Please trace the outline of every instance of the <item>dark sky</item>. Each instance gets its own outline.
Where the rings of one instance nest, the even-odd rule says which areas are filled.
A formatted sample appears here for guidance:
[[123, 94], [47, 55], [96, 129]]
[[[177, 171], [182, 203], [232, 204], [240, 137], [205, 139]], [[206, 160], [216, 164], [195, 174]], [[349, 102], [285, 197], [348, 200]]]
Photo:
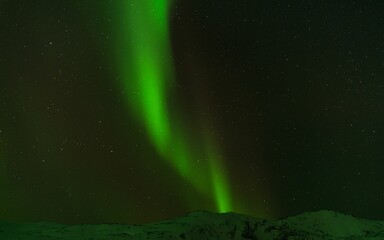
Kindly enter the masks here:
[[[225, 176], [232, 201], [231, 211], [238, 211], [259, 217], [274, 218], [323, 209], [328, 209], [373, 219], [384, 219], [384, 147], [384, 15], [384, 4], [380, 1], [289, 1], [205, 0], [187, 1], [177, 0], [171, 5], [169, 14], [171, 63], [174, 72], [170, 95], [166, 96], [170, 111], [170, 124], [182, 123], [182, 138], [174, 140], [187, 149], [191, 156], [202, 156], [203, 140], [207, 134], [218, 146], [217, 160]], [[160, 154], [149, 132], [147, 123], [132, 110], [129, 101], [135, 102], [134, 96], [120, 84], [133, 85], [133, 77], [124, 78], [122, 55], [132, 53], [124, 49], [121, 39], [141, 30], [128, 29], [131, 24], [122, 0], [96, 1], [0, 0], [0, 221], [54, 221], [66, 223], [94, 223], [107, 222], [142, 223], [175, 217], [197, 209], [216, 210], [213, 198], [193, 184], [206, 181], [205, 170], [193, 175], [194, 179], [181, 177], [166, 155]], [[133, 71], [133, 64], [128, 61], [126, 71]]]

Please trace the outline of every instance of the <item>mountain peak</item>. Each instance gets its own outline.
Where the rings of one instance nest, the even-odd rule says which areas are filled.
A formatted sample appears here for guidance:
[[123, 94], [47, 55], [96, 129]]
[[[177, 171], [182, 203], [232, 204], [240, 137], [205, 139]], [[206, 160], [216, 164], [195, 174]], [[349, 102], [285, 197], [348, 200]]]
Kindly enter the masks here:
[[234, 213], [216, 213], [200, 210], [191, 212], [182, 217], [171, 220], [143, 225], [124, 225], [120, 224], [82, 225], [70, 226], [44, 223], [18, 224], [0, 224], [0, 238], [5, 240], [12, 239], [28, 240], [37, 239], [56, 239], [61, 240], [72, 239], [115, 240], [132, 239], [139, 240], [150, 239], [154, 240], [175, 239], [195, 239], [254, 240], [316, 239], [329, 240], [337, 238], [341, 239], [380, 240], [384, 239], [384, 222], [356, 218], [352, 216], [333, 211], [324, 210], [306, 213], [295, 216], [277, 220], [264, 220], [245, 215]]

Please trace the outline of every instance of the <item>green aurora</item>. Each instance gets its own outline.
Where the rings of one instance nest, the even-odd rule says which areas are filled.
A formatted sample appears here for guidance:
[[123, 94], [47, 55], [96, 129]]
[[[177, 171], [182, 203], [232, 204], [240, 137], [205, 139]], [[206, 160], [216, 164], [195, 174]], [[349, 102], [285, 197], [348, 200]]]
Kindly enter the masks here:
[[127, 101], [133, 112], [144, 124], [148, 135], [162, 159], [172, 166], [184, 180], [189, 182], [208, 199], [214, 202], [217, 211], [222, 212], [234, 211], [227, 177], [222, 161], [219, 156], [219, 150], [214, 141], [209, 135], [207, 131], [203, 131], [202, 141], [205, 146], [199, 151], [192, 149], [188, 141], [191, 134], [177, 117], [180, 112], [177, 108], [169, 105], [168, 98], [175, 85], [173, 70], [172, 51], [170, 46], [168, 13], [171, 2], [167, 0], [135, 0], [126, 5], [128, 20], [126, 44], [130, 52], [121, 60], [124, 71], [123, 78], [125, 88], [128, 92]]
[[164, 0], [38, 1], [1, 1], [0, 47], [0, 221], [26, 222], [47, 221], [68, 224], [97, 223], [116, 223], [139, 224], [174, 218], [198, 209], [221, 212], [233, 211], [261, 218], [280, 218], [323, 209], [333, 210], [371, 219], [383, 219], [384, 181], [383, 166], [384, 116], [384, 67], [383, 42], [384, 8], [380, 1], [327, 1], [290, 3], [285, 1], [204, 1]]

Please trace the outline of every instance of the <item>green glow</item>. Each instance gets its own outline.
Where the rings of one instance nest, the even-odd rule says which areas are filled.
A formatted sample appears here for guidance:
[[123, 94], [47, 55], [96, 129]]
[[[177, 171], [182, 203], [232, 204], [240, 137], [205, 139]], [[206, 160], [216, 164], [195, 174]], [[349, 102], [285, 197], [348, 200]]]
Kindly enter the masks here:
[[209, 200], [214, 202], [218, 211], [223, 212], [232, 211], [228, 183], [224, 173], [222, 164], [218, 158], [217, 152], [212, 143], [213, 141], [206, 142], [205, 151], [196, 151], [188, 140], [193, 137], [176, 117], [179, 112], [175, 109], [170, 107], [168, 103], [169, 92], [174, 84], [172, 54], [169, 38], [168, 19], [168, 13], [170, 2], [166, 0], [131, 0], [127, 5], [128, 11], [126, 41], [123, 47], [128, 47], [127, 53], [122, 58], [124, 87], [128, 90], [127, 100], [135, 116], [145, 126], [148, 136], [163, 159], [175, 169], [179, 175], [192, 184], [195, 188], [206, 196]]
[[217, 206], [219, 212], [228, 212], [232, 210], [231, 203], [230, 193], [228, 188], [229, 184], [228, 185], [227, 179], [225, 175], [224, 169], [220, 161], [218, 161], [217, 147], [214, 145], [212, 140], [208, 140], [208, 144], [207, 145], [211, 147], [208, 152], [209, 160], [211, 167], [210, 166], [211, 172], [211, 179], [215, 192], [215, 198]]
[[[227, 182], [224, 175], [222, 171], [213, 171], [213, 180], [215, 192], [215, 197], [218, 205], [218, 211], [222, 213], [224, 212], [228, 212], [232, 210], [230, 199], [230, 195], [227, 186]], [[212, 166], [214, 167], [218, 167], [217, 164], [216, 166]]]
[[[148, 129], [155, 142], [159, 149], [163, 150], [169, 138], [169, 132], [170, 132], [168, 124], [169, 120], [167, 117], [167, 110], [164, 101], [165, 98], [164, 93], [162, 90], [160, 72], [156, 71], [156, 65], [151, 61], [150, 56], [144, 53], [142, 57], [144, 58], [148, 58], [148, 61], [144, 61], [140, 66], [139, 72], [141, 76], [139, 83], [140, 97], [141, 106]], [[143, 67], [147, 66], [147, 68]]]

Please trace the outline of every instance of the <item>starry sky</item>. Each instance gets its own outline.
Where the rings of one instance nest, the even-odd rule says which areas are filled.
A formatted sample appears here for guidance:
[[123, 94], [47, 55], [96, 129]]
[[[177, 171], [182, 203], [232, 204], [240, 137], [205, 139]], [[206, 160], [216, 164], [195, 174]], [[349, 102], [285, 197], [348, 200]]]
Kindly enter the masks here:
[[144, 223], [176, 217], [198, 209], [220, 212], [234, 211], [264, 218], [276, 218], [323, 209], [335, 210], [365, 218], [384, 219], [384, 149], [381, 145], [384, 141], [384, 22], [384, 4], [377, 0], [341, 1], [160, 0], [79, 0], [58, 1], [0, 0], [0, 221], [54, 221], [64, 223]]

